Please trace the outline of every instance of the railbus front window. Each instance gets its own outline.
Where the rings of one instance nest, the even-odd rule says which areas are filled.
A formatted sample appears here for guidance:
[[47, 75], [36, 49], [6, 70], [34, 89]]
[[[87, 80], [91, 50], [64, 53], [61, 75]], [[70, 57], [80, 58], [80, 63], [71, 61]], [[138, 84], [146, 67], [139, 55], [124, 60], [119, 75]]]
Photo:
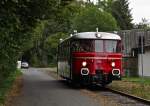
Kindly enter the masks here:
[[105, 51], [108, 52], [116, 52], [114, 53], [118, 52], [117, 53], [121, 52], [121, 45], [120, 47], [121, 43], [120, 45], [121, 42], [116, 40], [105, 40]]
[[117, 41], [109, 40], [105, 40], [105, 48], [106, 52], [116, 52]]
[[103, 42], [104, 44], [103, 40], [95, 40], [95, 52], [104, 52], [104, 45]]
[[85, 39], [81, 39], [79, 40], [74, 40], [71, 45], [72, 51], [75, 52], [117, 52], [117, 53], [121, 52], [121, 49], [119, 45], [120, 44], [119, 41], [115, 40], [101, 40], [89, 39], [91, 40]]

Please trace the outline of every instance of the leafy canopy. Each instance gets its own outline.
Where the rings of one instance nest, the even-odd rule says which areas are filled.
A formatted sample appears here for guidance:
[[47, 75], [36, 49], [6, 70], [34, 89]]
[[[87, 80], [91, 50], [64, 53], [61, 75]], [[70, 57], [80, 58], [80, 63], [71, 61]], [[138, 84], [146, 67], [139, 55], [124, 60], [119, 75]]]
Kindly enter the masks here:
[[117, 24], [120, 28], [122, 30], [128, 30], [133, 28], [132, 20], [133, 20], [131, 12], [131, 9], [129, 7], [129, 1], [127, 0], [97, 0], [99, 1], [98, 3], [98, 7], [103, 9], [108, 12], [112, 14], [112, 16], [116, 19], [117, 23]]
[[96, 6], [88, 6], [90, 7], [82, 8], [82, 9], [79, 14], [77, 14], [74, 18], [72, 23], [74, 24], [72, 26], [75, 30], [76, 28], [79, 32], [90, 31], [95, 31], [98, 26], [100, 32], [101, 31], [110, 31], [117, 30], [117, 24], [115, 20], [111, 14], [104, 11], [100, 9], [95, 7]]

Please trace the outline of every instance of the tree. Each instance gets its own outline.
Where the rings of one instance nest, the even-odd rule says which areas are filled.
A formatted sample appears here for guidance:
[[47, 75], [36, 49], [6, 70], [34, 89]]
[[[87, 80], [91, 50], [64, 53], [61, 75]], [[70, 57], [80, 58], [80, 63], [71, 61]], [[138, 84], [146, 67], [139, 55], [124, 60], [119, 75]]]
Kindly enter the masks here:
[[59, 33], [57, 33], [53, 35], [48, 37], [45, 41], [44, 44], [44, 51], [47, 53], [45, 54], [47, 57], [47, 62], [51, 65], [56, 65], [57, 63], [57, 48], [60, 42], [60, 39], [64, 39], [69, 36], [68, 35], [66, 32], [66, 34], [61, 32]]
[[103, 8], [104, 10], [112, 14], [115, 18], [119, 27], [120, 27], [120, 29], [124, 30], [128, 30], [133, 28], [132, 19], [133, 21], [131, 13], [131, 9], [129, 9], [129, 4], [128, 0], [102, 0], [104, 1], [100, 0], [99, 1], [99, 7]]
[[141, 22], [135, 26], [136, 28], [143, 29], [150, 29], [150, 25], [147, 19], [146, 18], [142, 18]]
[[0, 14], [1, 12], [0, 19], [0, 82], [8, 76], [12, 72], [16, 69], [16, 64], [17, 60], [21, 57], [22, 54], [33, 46], [33, 44], [32, 44], [35, 39], [33, 38], [36, 36], [33, 36], [34, 30], [39, 24], [41, 21], [54, 17], [57, 12], [58, 5], [58, 1], [56, 0], [10, 0], [1, 0], [0, 3]]
[[82, 32], [87, 31], [95, 31], [97, 27], [98, 27], [100, 31], [112, 31], [117, 30], [117, 25], [115, 20], [112, 16], [112, 15], [102, 10], [101, 10], [94, 6], [90, 6], [90, 7], [83, 8], [80, 12], [81, 13], [77, 14], [73, 20], [73, 26], [72, 24], [73, 29], [77, 29], [79, 32], [84, 31]]
[[[41, 24], [39, 24], [35, 30], [36, 33], [33, 33], [33, 35], [37, 35], [36, 36], [40, 34], [40, 38], [35, 41], [37, 42], [34, 42], [34, 46], [29, 50], [24, 53], [23, 58], [29, 61], [31, 66], [47, 66], [50, 64], [56, 64], [56, 52], [59, 39], [58, 40], [57, 36], [61, 36], [63, 39], [63, 35], [64, 36], [68, 34], [62, 34], [65, 33], [69, 33], [71, 28], [71, 20], [78, 11], [80, 7], [79, 3], [73, 0], [59, 0], [59, 4], [57, 8], [57, 13], [56, 11], [54, 17], [49, 18], [45, 21], [42, 21]], [[54, 45], [56, 46], [53, 46]]]
[[58, 30], [54, 32], [60, 32], [69, 33], [71, 28], [72, 23], [71, 19], [72, 20], [73, 17], [74, 19], [75, 14], [79, 13], [81, 7], [80, 3], [81, 3], [83, 2], [73, 1], [71, 2], [69, 3], [71, 4], [62, 7], [61, 9], [60, 7], [60, 12], [61, 10], [60, 15], [59, 13], [57, 17], [59, 17], [55, 19], [55, 22], [57, 22], [57, 27], [59, 28], [55, 28]]

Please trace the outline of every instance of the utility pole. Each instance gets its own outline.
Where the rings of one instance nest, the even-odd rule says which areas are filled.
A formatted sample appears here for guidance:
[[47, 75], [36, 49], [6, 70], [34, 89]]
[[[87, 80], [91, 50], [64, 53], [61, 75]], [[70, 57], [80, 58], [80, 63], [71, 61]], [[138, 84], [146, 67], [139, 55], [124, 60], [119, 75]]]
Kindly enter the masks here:
[[143, 76], [143, 51], [144, 53], [143, 49], [143, 45], [144, 41], [143, 43], [144, 37], [143, 39], [144, 36], [142, 34], [141, 39], [141, 62], [142, 74], [142, 78]]
[[143, 59], [144, 47], [144, 34], [142, 34], [141, 37], [141, 65], [142, 77], [142, 84], [144, 84], [144, 73], [143, 70], [144, 72], [143, 67]]

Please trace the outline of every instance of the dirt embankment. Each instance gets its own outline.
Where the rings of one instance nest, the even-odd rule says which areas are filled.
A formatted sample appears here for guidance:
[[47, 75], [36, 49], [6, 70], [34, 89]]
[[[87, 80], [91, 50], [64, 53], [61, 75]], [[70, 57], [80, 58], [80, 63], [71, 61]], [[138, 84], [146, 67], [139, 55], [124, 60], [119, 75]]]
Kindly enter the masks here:
[[23, 86], [23, 82], [22, 84], [23, 80], [22, 76], [18, 76], [14, 82], [13, 85], [6, 96], [6, 99], [4, 103], [4, 106], [11, 106], [12, 102], [13, 102], [13, 98], [20, 95], [21, 94], [21, 90]]

